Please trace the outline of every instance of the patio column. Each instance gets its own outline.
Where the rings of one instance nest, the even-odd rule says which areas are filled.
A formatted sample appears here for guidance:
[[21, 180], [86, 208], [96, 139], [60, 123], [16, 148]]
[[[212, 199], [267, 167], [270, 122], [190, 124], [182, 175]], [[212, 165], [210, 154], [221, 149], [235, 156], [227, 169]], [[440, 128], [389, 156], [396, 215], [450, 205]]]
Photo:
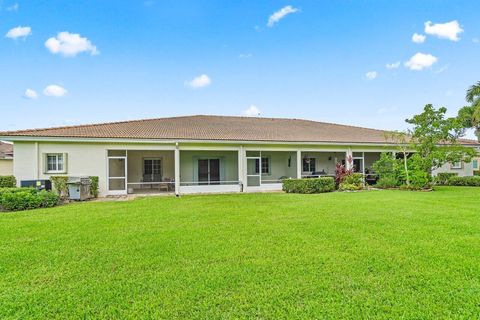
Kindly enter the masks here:
[[245, 188], [244, 183], [245, 183], [244, 180], [245, 175], [244, 174], [244, 164], [245, 152], [243, 146], [241, 146], [238, 151], [238, 176], [239, 184], [244, 186], [243, 187], [242, 190], [243, 192]]
[[353, 159], [353, 153], [351, 149], [352, 148], [348, 148], [346, 151], [345, 167], [347, 170], [352, 169], [353, 162], [352, 164], [348, 161], [351, 156]]
[[175, 177], [175, 193], [178, 197], [179, 193], [180, 181], [180, 151], [177, 143], [176, 147], [174, 151], [174, 157]]
[[297, 162], [296, 160], [297, 166], [297, 178], [300, 179], [302, 178], [302, 162], [301, 151], [299, 150], [297, 150]]

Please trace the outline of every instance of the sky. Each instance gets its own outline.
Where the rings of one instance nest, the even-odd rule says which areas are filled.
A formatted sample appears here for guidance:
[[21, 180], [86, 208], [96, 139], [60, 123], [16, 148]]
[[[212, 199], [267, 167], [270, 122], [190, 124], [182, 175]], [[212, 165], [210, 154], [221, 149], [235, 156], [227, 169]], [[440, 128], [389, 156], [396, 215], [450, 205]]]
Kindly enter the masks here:
[[212, 0], [206, 1], [114, 0], [91, 1], [37, 0], [0, 0], [0, 131], [91, 123], [197, 114], [299, 118], [399, 131], [406, 127], [404, 120], [420, 112], [426, 103], [447, 107], [450, 115], [455, 115], [459, 108], [465, 105], [465, 90], [480, 79], [480, 18], [480, 1], [407, 1], [230, 1]]

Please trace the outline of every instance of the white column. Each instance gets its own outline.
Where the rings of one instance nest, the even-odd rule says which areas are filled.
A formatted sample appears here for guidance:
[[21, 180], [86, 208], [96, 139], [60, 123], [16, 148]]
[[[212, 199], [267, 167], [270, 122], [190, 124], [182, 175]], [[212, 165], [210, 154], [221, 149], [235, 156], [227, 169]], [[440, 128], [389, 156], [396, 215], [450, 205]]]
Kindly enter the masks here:
[[[244, 151], [243, 146], [241, 146], [238, 151], [238, 175], [239, 183], [241, 184], [245, 184], [244, 177]], [[245, 189], [245, 186], [243, 186], [243, 189]]]
[[40, 168], [40, 164], [39, 147], [39, 143], [37, 142], [35, 142], [35, 177], [37, 180], [41, 177], [39, 177]]
[[352, 160], [352, 163], [348, 163], [350, 162], [348, 161], [351, 156], [353, 159], [353, 153], [351, 149], [352, 148], [348, 148], [346, 151], [346, 152], [345, 169], [350, 170], [348, 169], [352, 169], [353, 162]]
[[299, 150], [297, 150], [297, 177], [298, 179], [302, 178], [302, 162], [301, 151]]
[[174, 149], [175, 176], [175, 193], [178, 197], [179, 193], [180, 183], [180, 151], [177, 143], [175, 151]]

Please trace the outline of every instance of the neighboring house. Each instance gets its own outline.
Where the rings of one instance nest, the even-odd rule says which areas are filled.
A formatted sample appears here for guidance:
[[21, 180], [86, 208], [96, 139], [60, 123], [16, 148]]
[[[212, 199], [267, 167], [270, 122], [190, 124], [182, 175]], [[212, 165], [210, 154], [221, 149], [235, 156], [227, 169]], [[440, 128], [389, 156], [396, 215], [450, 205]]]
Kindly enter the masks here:
[[0, 176], [13, 175], [14, 171], [13, 170], [13, 144], [0, 141]]
[[[395, 146], [385, 142], [385, 131], [335, 124], [294, 119], [284, 119], [214, 116], [198, 116], [166, 118], [7, 132], [0, 133], [0, 138], [14, 142], [15, 157], [14, 172], [17, 180], [46, 179], [54, 175], [83, 176], [99, 176], [99, 190], [101, 196], [132, 193], [163, 192], [188, 193], [281, 190], [281, 179], [326, 175], [334, 176], [336, 163], [348, 163], [346, 159], [352, 157], [355, 170], [367, 174], [372, 165], [379, 157], [381, 152], [395, 152]], [[472, 165], [462, 164], [461, 168], [451, 170], [466, 175], [473, 175]], [[479, 146], [476, 142], [464, 140], [464, 144]]]
[[472, 160], [472, 165], [474, 172], [480, 172], [480, 157], [477, 157]]

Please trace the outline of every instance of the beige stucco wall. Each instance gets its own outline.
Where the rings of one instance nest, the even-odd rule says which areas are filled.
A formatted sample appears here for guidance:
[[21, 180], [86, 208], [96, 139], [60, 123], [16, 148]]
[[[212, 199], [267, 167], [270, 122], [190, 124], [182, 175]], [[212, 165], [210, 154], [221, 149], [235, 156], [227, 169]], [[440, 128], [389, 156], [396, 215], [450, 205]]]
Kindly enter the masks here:
[[[67, 153], [67, 172], [59, 175], [78, 176], [98, 176], [100, 196], [105, 196], [107, 192], [107, 150], [119, 149], [120, 150], [150, 150], [164, 148], [174, 149], [173, 145], [133, 144], [116, 144], [94, 143], [61, 143], [39, 142], [38, 145], [33, 142], [14, 142], [14, 149], [15, 158], [14, 165], [14, 174], [19, 184], [21, 180], [44, 179], [48, 179], [53, 175], [44, 172], [45, 165], [44, 155], [47, 153]], [[169, 163], [166, 168], [171, 168], [174, 163]], [[141, 161], [138, 167], [142, 170]]]
[[13, 159], [0, 159], [0, 176], [2, 176], [13, 175]]
[[460, 169], [455, 169], [451, 168], [451, 164], [448, 163], [443, 165], [442, 167], [433, 171], [433, 175], [437, 175], [438, 173], [442, 173], [446, 172], [451, 173], [457, 173], [459, 177], [460, 176], [472, 176], [473, 174], [473, 164], [472, 162], [468, 163], [464, 162], [462, 164], [462, 168]]
[[[175, 143], [110, 143], [76, 142], [63, 143], [57, 142], [15, 142], [14, 147], [15, 159], [13, 165], [13, 172], [18, 181], [36, 179], [48, 179], [51, 175], [44, 172], [44, 153], [64, 153], [68, 154], [67, 163], [67, 173], [61, 175], [76, 176], [99, 176], [100, 197], [107, 195], [107, 150], [129, 150], [128, 161], [129, 181], [140, 181], [143, 171], [142, 158], [147, 157], [161, 157], [163, 161], [163, 178], [174, 178], [174, 158], [173, 151], [175, 147]], [[267, 144], [243, 146], [245, 152], [249, 150], [262, 150], [262, 156], [271, 156], [271, 180], [277, 179], [282, 176], [296, 177], [297, 163], [296, 150], [302, 150], [302, 157], [306, 154], [317, 159], [316, 166], [317, 171], [325, 170], [327, 174], [334, 174], [335, 168], [335, 159], [340, 162], [345, 159], [345, 150], [349, 147], [341, 146], [324, 146], [320, 145], [310, 146], [280, 145]], [[194, 182], [198, 180], [198, 174], [196, 174], [197, 162], [198, 158], [213, 158], [217, 157], [221, 159], [221, 171], [222, 179], [226, 181], [237, 181], [244, 178], [239, 176], [238, 156], [241, 144], [183, 143], [180, 146], [180, 174], [182, 182]], [[468, 163], [461, 170], [451, 169], [448, 164], [436, 172], [454, 171], [462, 175], [473, 175], [472, 163]], [[377, 156], [380, 149], [367, 148], [361, 149], [357, 147], [351, 151], [359, 151], [372, 152], [372, 154], [366, 153], [365, 160], [366, 168]], [[291, 167], [287, 166], [289, 157], [291, 157]]]

